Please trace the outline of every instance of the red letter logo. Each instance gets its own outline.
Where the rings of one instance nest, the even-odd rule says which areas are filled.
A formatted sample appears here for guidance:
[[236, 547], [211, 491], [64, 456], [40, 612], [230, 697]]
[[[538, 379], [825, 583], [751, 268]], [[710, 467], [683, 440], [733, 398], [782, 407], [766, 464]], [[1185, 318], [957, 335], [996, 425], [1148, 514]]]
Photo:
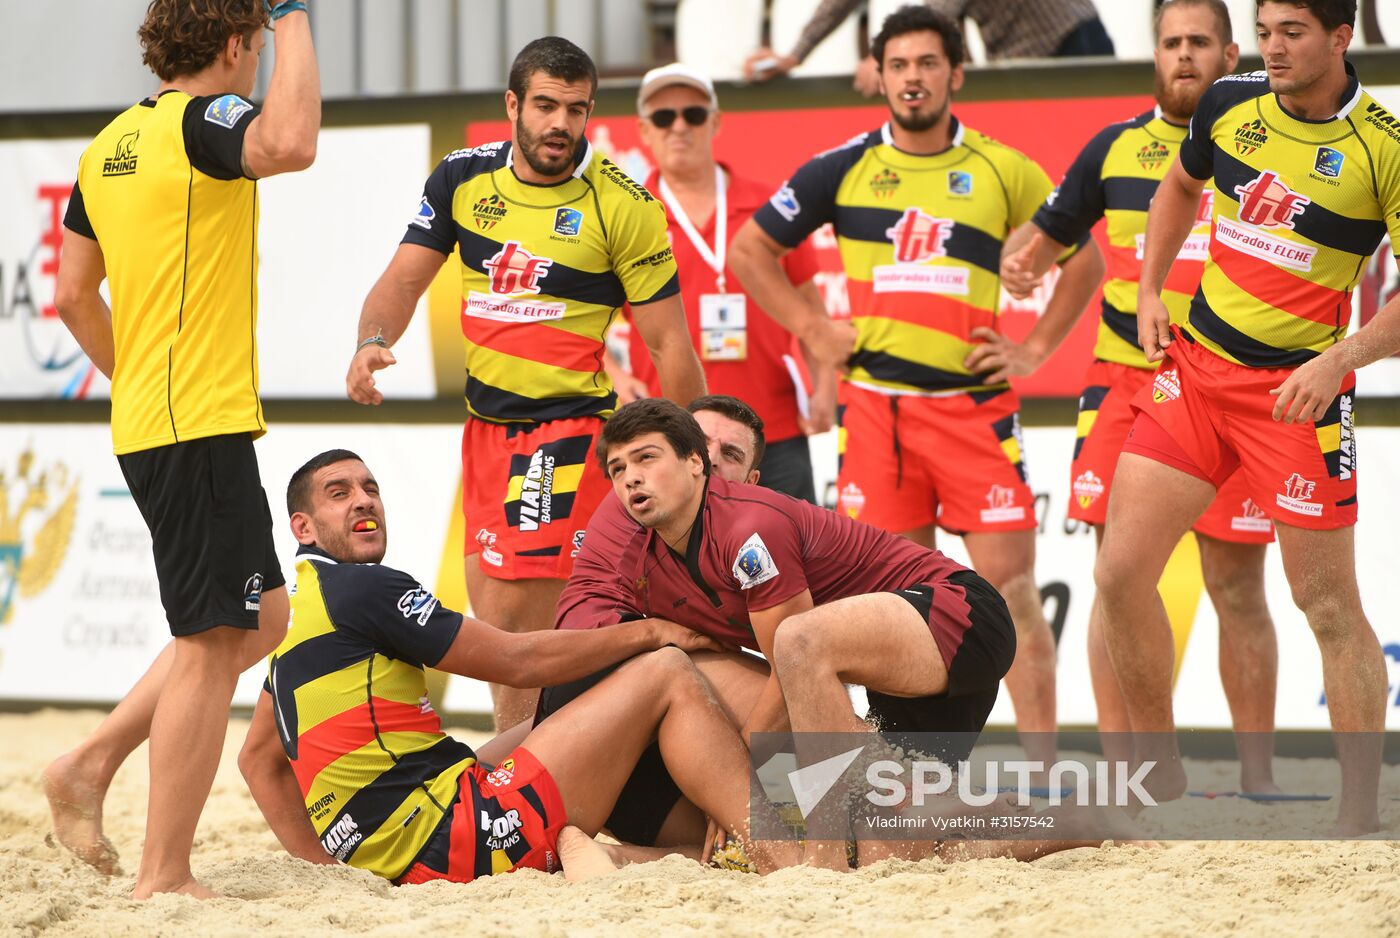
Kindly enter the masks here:
[[953, 224], [951, 220], [934, 218], [913, 207], [906, 210], [898, 222], [885, 232], [894, 245], [895, 260], [899, 263], [919, 263], [935, 257], [946, 256], [945, 244], [952, 231]]
[[505, 295], [536, 294], [540, 292], [539, 282], [546, 274], [552, 263], [552, 259], [533, 256], [514, 240], [504, 244], [499, 252], [483, 264], [486, 271], [491, 274], [491, 293]]
[[1258, 227], [1267, 228], [1281, 227], [1291, 229], [1295, 227], [1294, 220], [1310, 203], [1310, 199], [1289, 189], [1273, 172], [1265, 172], [1248, 184], [1235, 187], [1235, 192], [1240, 198], [1239, 221]]

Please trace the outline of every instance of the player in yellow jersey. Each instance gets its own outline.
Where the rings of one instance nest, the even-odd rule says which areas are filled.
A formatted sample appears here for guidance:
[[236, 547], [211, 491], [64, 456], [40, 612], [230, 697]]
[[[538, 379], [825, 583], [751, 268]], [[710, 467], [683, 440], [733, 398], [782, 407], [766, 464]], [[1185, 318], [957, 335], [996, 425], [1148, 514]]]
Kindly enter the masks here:
[[[949, 19], [923, 6], [907, 6], [892, 14], [872, 43], [892, 118], [884, 127], [810, 160], [742, 229], [731, 247], [731, 266], [760, 307], [771, 312], [821, 356], [836, 345], [832, 360], [849, 368], [842, 391], [839, 511], [932, 547], [936, 525], [963, 537], [974, 568], [1004, 596], [1017, 626], [1017, 659], [1006, 680], [1026, 743], [1035, 759], [1053, 762], [1055, 719], [1055, 649], [1034, 576], [1036, 518], [1020, 442], [1018, 401], [1002, 370], [983, 375], [977, 361], [979, 342], [996, 335], [1001, 248], [1008, 233], [1028, 220], [1053, 187], [1043, 170], [1027, 157], [962, 125], [950, 111], [951, 98], [964, 82], [962, 35]], [[782, 276], [780, 256], [819, 226], [833, 220], [845, 268], [857, 340], [840, 348], [836, 327], [814, 315]], [[1067, 259], [1051, 307], [1069, 306], [1074, 316], [1087, 304], [1104, 270], [1099, 250], [1088, 241]]]
[[[1100, 543], [1116, 464], [1134, 417], [1131, 402], [1156, 369], [1137, 344], [1137, 292], [1148, 206], [1186, 135], [1190, 118], [1206, 89], [1236, 66], [1238, 54], [1224, 0], [1168, 0], [1156, 13], [1156, 108], [1128, 121], [1113, 124], [1092, 138], [1032, 221], [1009, 237], [1002, 267], [1003, 283], [1014, 297], [1028, 296], [1066, 246], [1076, 242], [1102, 218], [1106, 220], [1110, 259], [1097, 343], [1081, 397], [1068, 517], [1093, 526]], [[1277, 675], [1277, 642], [1264, 593], [1264, 547], [1273, 540], [1273, 527], [1266, 514], [1250, 500], [1245, 474], [1236, 471], [1195, 526], [1205, 584], [1220, 620], [1220, 671], [1237, 736], [1243, 791], [1257, 794], [1276, 793], [1271, 762]], [[1112, 762], [1129, 758], [1128, 720], [1106, 650], [1096, 601], [1090, 611], [1088, 630], [1089, 661], [1103, 743]], [[1209, 242], [1211, 191], [1206, 189], [1196, 227], [1172, 267], [1163, 296], [1176, 322], [1184, 321], [1187, 307], [1200, 281]], [[1000, 337], [989, 345], [987, 362], [1023, 375], [1033, 373], [1047, 353]], [[1074, 323], [1068, 318], [1050, 339], [1056, 346]]]
[[[320, 114], [319, 84], [306, 5], [295, 0], [268, 5], [260, 0], [153, 0], [140, 33], [145, 62], [161, 80], [159, 91], [116, 117], [84, 152], [69, 207], [55, 302], [63, 318], [95, 365], [112, 378], [112, 432], [120, 466], [151, 533], [161, 597], [175, 639], [92, 737], [46, 769], [45, 781], [59, 839], [85, 860], [111, 873], [117, 861], [101, 834], [101, 801], [119, 763], [149, 734], [151, 773], [147, 832], [134, 893], [140, 899], [160, 891], [212, 896], [190, 873], [193, 836], [218, 763], [237, 675], [275, 646], [286, 630], [288, 603], [252, 442], [265, 431], [257, 389], [256, 324], [257, 178], [307, 168], [314, 158]], [[276, 34], [276, 64], [263, 108], [249, 101], [269, 19]], [[110, 311], [98, 290], [104, 277], [110, 286]]]
[[[591, 836], [603, 825], [639, 758], [655, 742], [670, 776], [704, 813], [745, 842], [747, 854], [763, 872], [800, 861], [797, 844], [750, 841], [749, 757], [736, 730], [684, 652], [722, 647], [697, 633], [657, 618], [596, 630], [509, 634], [445, 608], [411, 576], [382, 564], [388, 542], [385, 513], [377, 481], [357, 455], [341, 449], [318, 454], [293, 475], [286, 492], [292, 532], [300, 544], [293, 624], [270, 660], [269, 674], [239, 761], [252, 795], [286, 850], [313, 863], [345, 862], [401, 884], [443, 880], [463, 882], [524, 867], [573, 874], [612, 867], [602, 847], [579, 835], [571, 846], [560, 834], [568, 824]], [[424, 666], [512, 685], [551, 684], [578, 678], [619, 662], [616, 671], [532, 728], [517, 727], [482, 746], [479, 754], [444, 733], [427, 696]]]
[[[663, 394], [684, 403], [704, 392], [703, 374], [688, 336], [662, 204], [591, 147], [584, 134], [596, 91], [596, 69], [586, 53], [567, 40], [549, 36], [526, 45], [513, 62], [505, 102], [513, 139], [448, 154], [431, 176], [402, 243], [364, 303], [359, 342], [347, 378], [348, 394], [359, 403], [379, 403], [373, 373], [395, 362], [389, 347], [401, 336], [423, 291], [452, 252], [460, 257], [467, 413], [462, 447], [467, 587], [473, 610], [484, 619], [512, 631], [546, 630], [594, 509], [607, 490], [607, 482], [588, 458], [598, 431], [617, 403], [603, 364], [605, 333], [626, 302], [659, 370]], [[493, 686], [496, 724], [502, 730], [532, 716], [538, 691]]]
[[[1364, 264], [1386, 234], [1400, 244], [1400, 137], [1396, 121], [1364, 91], [1345, 57], [1355, 22], [1355, 0], [1257, 0], [1257, 35], [1267, 71], [1224, 78], [1205, 93], [1192, 118], [1190, 135], [1158, 190], [1149, 214], [1138, 304], [1139, 341], [1159, 370], [1134, 403], [1138, 414], [1120, 460], [1096, 572], [1105, 636], [1135, 737], [1135, 759], [1157, 761], [1146, 787], [1158, 801], [1182, 795], [1187, 781], [1177, 756], [1170, 685], [1174, 647], [1163, 606], [1153, 588], [1173, 547], [1232, 472], [1243, 470], [1253, 500], [1276, 524], [1286, 575], [1320, 646], [1327, 703], [1341, 761], [1342, 787], [1336, 832], [1352, 836], [1379, 829], [1377, 797], [1387, 682], [1381, 647], [1363, 611], [1355, 577], [1353, 526], [1357, 518], [1356, 456], [1353, 437], [1354, 369], [1400, 350], [1400, 298], [1348, 338], [1351, 294]], [[1215, 179], [1214, 224], [1205, 271], [1184, 325], [1174, 326], [1161, 296], [1174, 258], [1195, 221], [1205, 180]]]

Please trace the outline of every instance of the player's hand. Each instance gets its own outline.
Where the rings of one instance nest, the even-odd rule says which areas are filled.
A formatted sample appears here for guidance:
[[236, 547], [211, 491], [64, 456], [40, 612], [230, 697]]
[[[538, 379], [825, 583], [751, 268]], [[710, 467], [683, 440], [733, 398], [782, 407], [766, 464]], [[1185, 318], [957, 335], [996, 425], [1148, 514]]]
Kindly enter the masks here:
[[623, 372], [616, 375], [611, 376], [618, 399], [617, 403], [619, 407], [637, 400], [646, 398], [650, 396], [647, 384], [629, 373]]
[[1290, 424], [1317, 420], [1323, 417], [1337, 395], [1346, 372], [1345, 366], [1336, 365], [1334, 356], [1324, 353], [1295, 369], [1283, 383], [1269, 392], [1277, 398], [1272, 415], [1274, 420]]
[[747, 82], [764, 82], [787, 74], [800, 63], [790, 55], [779, 55], [770, 48], [762, 46], [747, 57], [743, 66], [743, 76]]
[[854, 73], [852, 85], [857, 92], [866, 97], [877, 97], [880, 93], [879, 68], [874, 57], [868, 55], [860, 61]]
[[855, 326], [848, 320], [821, 319], [816, 329], [801, 337], [811, 354], [820, 364], [839, 369], [843, 369], [854, 350], [857, 336]]
[[1002, 286], [1014, 299], [1021, 300], [1029, 296], [1041, 283], [1043, 276], [1035, 273], [1033, 269], [1034, 258], [1043, 245], [1044, 237], [1037, 231], [1021, 249], [1002, 259], [1000, 273]]
[[1145, 353], [1149, 362], [1160, 362], [1164, 357], [1166, 348], [1172, 343], [1169, 312], [1158, 294], [1145, 290], [1139, 290], [1137, 319], [1139, 344]]
[[1043, 363], [1045, 356], [1043, 352], [1027, 344], [1017, 343], [987, 327], [978, 327], [971, 331], [971, 338], [981, 341], [966, 358], [964, 364], [973, 374], [981, 374], [983, 383], [988, 385], [1001, 383], [1013, 376], [1023, 377], [1031, 374]]
[[715, 852], [723, 848], [727, 841], [727, 831], [712, 818], [706, 815], [707, 828], [701, 854], [702, 862], [707, 865], [711, 862]]
[[815, 386], [808, 402], [808, 417], [798, 416], [799, 427], [805, 435], [813, 435], [823, 433], [831, 429], [835, 424], [837, 401], [837, 383], [834, 373], [825, 378], [814, 382]]
[[352, 360], [346, 379], [347, 396], [358, 404], [377, 405], [383, 402], [383, 395], [377, 388], [373, 373], [388, 367], [396, 363], [396, 358], [389, 349], [376, 345], [369, 345], [356, 352]]
[[650, 620], [654, 630], [654, 638], [657, 648], [673, 645], [688, 653], [698, 651], [733, 652], [733, 648], [711, 637], [664, 619], [654, 618]]

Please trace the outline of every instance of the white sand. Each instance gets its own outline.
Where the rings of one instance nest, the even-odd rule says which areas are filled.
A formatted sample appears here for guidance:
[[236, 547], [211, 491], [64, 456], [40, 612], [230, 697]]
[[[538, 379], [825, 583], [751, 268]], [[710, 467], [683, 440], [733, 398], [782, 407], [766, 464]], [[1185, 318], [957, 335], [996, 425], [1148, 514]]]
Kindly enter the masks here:
[[[579, 886], [529, 870], [464, 885], [440, 884], [397, 889], [359, 870], [307, 865], [283, 855], [242, 784], [233, 760], [247, 724], [234, 723], [195, 845], [195, 875], [229, 897], [204, 903], [167, 895], [142, 904], [128, 898], [144, 825], [147, 772], [143, 747], [117, 776], [106, 806], [106, 829], [121, 855], [127, 875], [105, 878], [46, 841], [50, 823], [37, 776], [45, 764], [97, 726], [101, 713], [47, 711], [31, 715], [0, 715], [0, 935], [222, 936], [251, 934], [456, 935], [693, 934], [702, 930], [735, 934], [951, 934], [960, 938], [1016, 932], [1029, 938], [1050, 935], [1400, 935], [1400, 842], [1174, 843], [1153, 851], [1127, 847], [1068, 851], [1029, 865], [1009, 861], [888, 863], [847, 875], [802, 869], [784, 871], [767, 878], [708, 870], [674, 857]], [[1210, 803], [1225, 816], [1246, 816], [1263, 833], [1278, 811], [1313, 811], [1323, 825], [1335, 809], [1330, 804], [1263, 807], [1229, 799]], [[1301, 765], [1280, 759], [1276, 774], [1284, 787], [1307, 778]], [[1193, 787], [1231, 788], [1233, 779], [1193, 773]], [[1382, 816], [1392, 829], [1400, 826], [1400, 804], [1385, 803]], [[460, 738], [479, 743], [481, 735], [463, 732]]]

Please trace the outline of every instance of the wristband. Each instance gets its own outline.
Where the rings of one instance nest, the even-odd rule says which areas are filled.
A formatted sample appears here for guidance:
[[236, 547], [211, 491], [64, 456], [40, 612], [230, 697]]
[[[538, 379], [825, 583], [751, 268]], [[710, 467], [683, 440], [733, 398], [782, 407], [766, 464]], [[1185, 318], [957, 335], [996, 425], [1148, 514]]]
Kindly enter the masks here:
[[301, 0], [283, 0], [274, 4], [268, 0], [263, 0], [263, 4], [270, 21], [274, 23], [285, 15], [297, 11], [307, 12], [306, 3]]
[[379, 347], [387, 349], [388, 345], [382, 334], [382, 329], [375, 334], [360, 341], [356, 347], [355, 354], [367, 347], [371, 345], [378, 345]]

